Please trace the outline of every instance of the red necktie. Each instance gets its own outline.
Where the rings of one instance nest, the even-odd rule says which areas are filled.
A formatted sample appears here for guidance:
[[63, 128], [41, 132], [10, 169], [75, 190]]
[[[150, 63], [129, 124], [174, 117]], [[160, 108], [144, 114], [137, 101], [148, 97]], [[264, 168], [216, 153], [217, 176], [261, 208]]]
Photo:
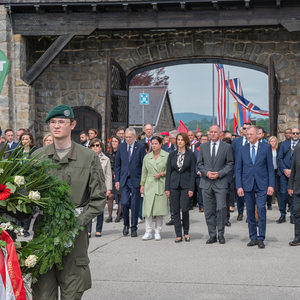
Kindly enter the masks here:
[[148, 151], [150, 154], [151, 150], [150, 139], [148, 139], [148, 143], [149, 149]]

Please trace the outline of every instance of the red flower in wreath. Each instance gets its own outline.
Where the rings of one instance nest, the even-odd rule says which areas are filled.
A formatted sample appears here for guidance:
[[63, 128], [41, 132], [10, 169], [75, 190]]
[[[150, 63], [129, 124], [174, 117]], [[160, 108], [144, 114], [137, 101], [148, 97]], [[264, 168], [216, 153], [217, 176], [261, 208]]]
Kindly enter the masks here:
[[11, 192], [12, 191], [8, 188], [6, 188], [6, 185], [0, 184], [0, 201], [5, 200], [10, 196]]

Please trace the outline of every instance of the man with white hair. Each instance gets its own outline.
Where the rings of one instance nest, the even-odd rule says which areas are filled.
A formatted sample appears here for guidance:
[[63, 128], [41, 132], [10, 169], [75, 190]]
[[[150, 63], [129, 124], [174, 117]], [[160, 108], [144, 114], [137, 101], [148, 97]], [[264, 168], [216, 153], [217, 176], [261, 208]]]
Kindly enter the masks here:
[[163, 145], [162, 149], [165, 151], [169, 153], [176, 150], [177, 149], [176, 144], [176, 136], [178, 135], [178, 131], [177, 130], [173, 130], [169, 132], [169, 141]]
[[149, 154], [152, 150], [151, 139], [153, 135], [153, 128], [151, 124], [146, 124], [144, 127], [145, 137], [138, 142], [140, 142], [144, 144], [145, 143], [147, 143], [149, 147], [148, 153], [149, 151]]
[[121, 190], [122, 199], [121, 200], [121, 204], [124, 222], [123, 235], [126, 236], [129, 234], [129, 208], [131, 208], [131, 237], [137, 237], [137, 231], [138, 217], [141, 198], [140, 189], [141, 173], [142, 171], [143, 159], [145, 155], [145, 147], [142, 143], [136, 142], [136, 133], [134, 128], [129, 127], [125, 131], [125, 138], [126, 142], [119, 144], [118, 150], [116, 155], [115, 164], [115, 186], [117, 190]]

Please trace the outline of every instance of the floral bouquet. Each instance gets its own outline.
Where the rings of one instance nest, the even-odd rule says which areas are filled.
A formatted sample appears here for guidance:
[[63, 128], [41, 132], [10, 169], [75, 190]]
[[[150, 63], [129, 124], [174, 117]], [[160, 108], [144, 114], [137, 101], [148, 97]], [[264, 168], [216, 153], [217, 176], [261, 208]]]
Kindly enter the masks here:
[[[44, 274], [56, 264], [57, 269], [62, 269], [62, 257], [68, 254], [72, 250], [76, 237], [79, 233], [80, 227], [79, 223], [74, 214], [74, 205], [70, 198], [70, 188], [66, 183], [51, 175], [51, 170], [59, 167], [59, 165], [52, 164], [49, 160], [40, 162], [38, 156], [30, 158], [25, 154], [22, 154], [22, 148], [17, 148], [13, 153], [5, 155], [5, 147], [0, 153], [0, 245], [2, 252], [0, 251], [0, 274], [6, 274], [6, 284], [11, 275], [17, 277], [17, 269], [14, 257], [17, 257], [18, 267], [21, 271], [23, 277], [29, 278], [30, 282], [37, 282], [39, 274]], [[35, 231], [34, 239], [28, 242], [13, 242], [7, 232], [15, 239], [19, 235], [23, 234], [22, 229], [1, 215], [6, 214], [18, 220], [23, 221], [27, 219], [30, 215], [32, 210], [36, 206], [43, 212], [38, 216], [39, 224]], [[9, 273], [10, 269], [2, 264], [10, 257], [15, 262], [13, 270], [14, 274]], [[1, 294], [1, 275], [0, 277], [0, 296]], [[13, 285], [11, 290], [15, 291]]]

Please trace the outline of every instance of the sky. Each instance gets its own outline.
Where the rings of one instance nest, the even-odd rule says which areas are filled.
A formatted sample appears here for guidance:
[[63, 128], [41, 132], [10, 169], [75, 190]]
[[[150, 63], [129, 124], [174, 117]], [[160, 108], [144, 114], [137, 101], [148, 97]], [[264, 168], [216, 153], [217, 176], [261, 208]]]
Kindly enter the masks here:
[[[207, 115], [212, 115], [212, 64], [204, 64], [189, 64], [167, 67], [165, 68], [166, 73], [169, 77], [169, 90], [171, 90], [171, 94], [170, 96], [173, 113], [186, 112], [192, 112]], [[264, 73], [246, 68], [224, 65], [226, 81], [228, 78], [228, 70], [230, 79], [232, 78], [239, 77], [245, 98], [259, 107], [263, 110], [268, 110], [268, 76]], [[215, 115], [217, 115], [218, 78], [216, 68], [214, 68], [215, 72]], [[234, 105], [234, 99], [230, 94], [229, 103], [229, 117], [233, 119]], [[262, 118], [262, 116], [253, 114], [251, 117]]]

